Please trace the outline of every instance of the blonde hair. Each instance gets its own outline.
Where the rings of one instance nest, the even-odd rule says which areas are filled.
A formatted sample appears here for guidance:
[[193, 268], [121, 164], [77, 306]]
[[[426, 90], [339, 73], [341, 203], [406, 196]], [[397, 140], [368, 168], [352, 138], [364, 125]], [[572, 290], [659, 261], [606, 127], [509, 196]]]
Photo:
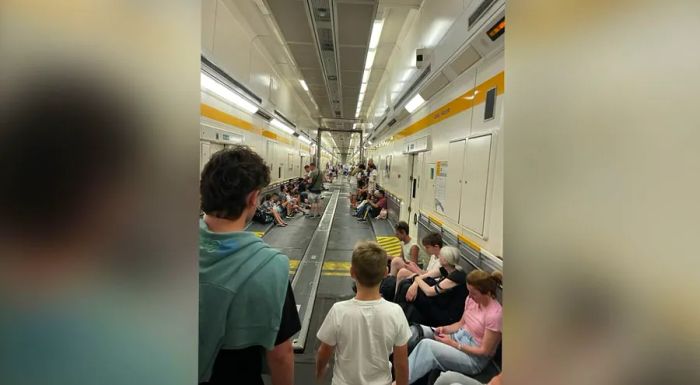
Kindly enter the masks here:
[[387, 253], [380, 245], [375, 242], [369, 241], [364, 241], [356, 244], [353, 250], [351, 263], [357, 282], [361, 285], [367, 287], [373, 287], [379, 285], [386, 274], [387, 268]]
[[482, 270], [472, 270], [467, 276], [467, 283], [477, 289], [482, 294], [490, 294], [495, 299], [498, 286], [502, 284], [503, 276], [500, 271], [495, 271], [490, 274]]
[[455, 267], [456, 269], [460, 270], [463, 268], [459, 264], [460, 258], [461, 258], [459, 250], [455, 247], [451, 246], [445, 246], [440, 249], [440, 254], [446, 261], [450, 265]]

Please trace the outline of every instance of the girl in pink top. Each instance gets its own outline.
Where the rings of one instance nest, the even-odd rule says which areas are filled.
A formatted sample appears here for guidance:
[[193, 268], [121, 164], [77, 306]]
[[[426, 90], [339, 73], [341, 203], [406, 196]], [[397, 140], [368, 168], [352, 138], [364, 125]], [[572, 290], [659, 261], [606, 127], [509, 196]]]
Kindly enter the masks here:
[[453, 371], [469, 375], [480, 373], [495, 353], [502, 336], [502, 307], [496, 299], [496, 291], [502, 280], [501, 272], [487, 273], [478, 269], [467, 274], [467, 286], [469, 291], [462, 319], [453, 324], [432, 329], [421, 325], [425, 338], [419, 342], [409, 356], [409, 384], [418, 380], [434, 369], [440, 369], [444, 371]]

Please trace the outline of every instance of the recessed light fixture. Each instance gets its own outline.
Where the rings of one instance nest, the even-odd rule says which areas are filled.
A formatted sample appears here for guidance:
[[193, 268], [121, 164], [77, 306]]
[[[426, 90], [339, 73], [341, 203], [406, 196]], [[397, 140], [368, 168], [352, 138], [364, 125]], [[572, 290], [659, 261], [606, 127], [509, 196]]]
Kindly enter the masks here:
[[419, 95], [421, 94], [417, 94], [405, 105], [405, 109], [410, 113], [412, 113], [426, 101]]
[[243, 97], [239, 95], [231, 89], [207, 74], [203, 72], [201, 72], [200, 80], [202, 88], [213, 93], [236, 106], [249, 113], [252, 114], [258, 111], [258, 106], [257, 106]]
[[307, 83], [306, 84], [305, 80], [301, 79], [299, 81], [303, 89], [308, 92], [309, 90]]

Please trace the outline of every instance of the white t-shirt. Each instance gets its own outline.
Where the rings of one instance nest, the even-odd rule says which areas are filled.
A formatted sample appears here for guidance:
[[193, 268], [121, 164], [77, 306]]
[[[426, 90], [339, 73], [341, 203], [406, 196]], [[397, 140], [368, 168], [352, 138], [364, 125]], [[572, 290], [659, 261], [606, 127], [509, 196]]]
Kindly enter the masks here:
[[[406, 261], [411, 261], [411, 250], [413, 246], [417, 246], [417, 243], [412, 239], [407, 243], [403, 243], [405, 242], [401, 241], [401, 245], [403, 250], [403, 256]], [[419, 258], [420, 256], [420, 247], [418, 247], [419, 251]]]
[[369, 180], [368, 184], [369, 186], [369, 190], [372, 191], [376, 189], [376, 185], [377, 175], [378, 174], [376, 169], [374, 169], [369, 175]]
[[400, 306], [382, 299], [370, 301], [361, 301], [352, 299], [335, 303], [327, 315], [316, 336], [323, 342], [335, 347], [335, 352], [332, 385], [352, 385], [356, 384], [377, 385], [390, 385], [392, 381], [389, 356], [393, 351], [393, 347], [405, 345], [408, 341], [411, 335], [408, 323]]
[[439, 257], [435, 256], [436, 255], [431, 255], [429, 259], [428, 263], [425, 269], [426, 273], [427, 272], [439, 269], [440, 266]]

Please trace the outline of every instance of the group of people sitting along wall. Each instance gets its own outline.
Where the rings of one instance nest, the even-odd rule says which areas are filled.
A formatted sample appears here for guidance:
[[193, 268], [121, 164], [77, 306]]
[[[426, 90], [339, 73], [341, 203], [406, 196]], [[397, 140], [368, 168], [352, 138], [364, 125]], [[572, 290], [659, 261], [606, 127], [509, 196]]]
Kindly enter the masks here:
[[[330, 310], [317, 334], [321, 344], [317, 354], [316, 376], [320, 382], [324, 376], [330, 359], [334, 353], [333, 384], [391, 384], [405, 385], [418, 382], [435, 369], [443, 371], [435, 384], [454, 384], [477, 385], [481, 383], [468, 376], [480, 373], [488, 365], [500, 342], [502, 330], [502, 308], [496, 297], [496, 290], [501, 281], [500, 272], [491, 274], [478, 270], [465, 274], [455, 261], [455, 248], [443, 247], [439, 234], [434, 233], [424, 238], [430, 251], [437, 252], [439, 256], [431, 255], [431, 260], [438, 262], [424, 273], [409, 275], [403, 268], [400, 286], [407, 282], [406, 297], [410, 295], [407, 291], [423, 292], [427, 298], [441, 297], [461, 307], [459, 314], [450, 322], [435, 322], [433, 327], [428, 324], [414, 323], [410, 326], [408, 317], [401, 305], [387, 300], [381, 290], [389, 272], [388, 263], [391, 258], [376, 242], [361, 242], [352, 250], [351, 275], [356, 284], [356, 296], [352, 299], [336, 303]], [[426, 309], [428, 319], [435, 320], [440, 318], [428, 312], [441, 309], [429, 305]], [[500, 374], [488, 384], [500, 385]], [[462, 292], [464, 296], [446, 296], [450, 292]], [[417, 296], [413, 293], [413, 299], [406, 298], [406, 302], [413, 302]]]
[[287, 226], [287, 222], [283, 219], [289, 219], [294, 218], [296, 214], [301, 213], [311, 217], [320, 217], [320, 200], [323, 187], [323, 180], [321, 175], [314, 163], [305, 166], [305, 176], [282, 185], [279, 192], [272, 192], [267, 194], [263, 197], [256, 213], [255, 220], [261, 223], [267, 223], [274, 221], [277, 226], [283, 227]]
[[[199, 382], [203, 384], [262, 384], [263, 358], [267, 363], [273, 385], [289, 385], [294, 383], [294, 354], [290, 338], [302, 329], [289, 279], [289, 258], [244, 228], [255, 214], [260, 193], [270, 182], [269, 169], [255, 152], [244, 146], [236, 146], [214, 154], [203, 170], [200, 182], [201, 204], [204, 217], [200, 219], [199, 282], [200, 291]], [[432, 328], [425, 324], [410, 325], [402, 306], [384, 299], [379, 289], [389, 273], [391, 263], [385, 251], [376, 242], [360, 242], [353, 250], [350, 274], [358, 286], [355, 298], [333, 304], [316, 336], [322, 342], [317, 354], [316, 375], [321, 380], [334, 353], [333, 384], [395, 384], [404, 385], [415, 382], [433, 369], [448, 371], [438, 381], [453, 381], [471, 385], [476, 384], [468, 376], [480, 372], [486, 366], [500, 341], [502, 318], [501, 307], [494, 295], [501, 276], [474, 270], [466, 275], [467, 297], [463, 306], [464, 312], [457, 321]], [[445, 267], [450, 265], [439, 241], [431, 240], [428, 249], [439, 254], [431, 256], [423, 266], [429, 270], [417, 275], [404, 271], [394, 289], [401, 289], [403, 281], [428, 281], [432, 277], [442, 289], [452, 273]], [[409, 244], [406, 253], [418, 258], [409, 236], [403, 242]], [[418, 277], [434, 270], [435, 259], [441, 268], [440, 274]], [[396, 271], [396, 277], [404, 269], [410, 271], [411, 262], [405, 261], [406, 266]], [[430, 291], [418, 283], [418, 290]], [[496, 376], [491, 385], [499, 384]]]
[[367, 165], [359, 164], [349, 173], [356, 178], [357, 184], [357, 189], [350, 196], [350, 204], [353, 211], [352, 215], [357, 217], [359, 221], [365, 221], [369, 218], [378, 218], [385, 219], [387, 216], [387, 209], [388, 205], [385, 192], [377, 188], [377, 178], [378, 174], [376, 166], [370, 158]]

